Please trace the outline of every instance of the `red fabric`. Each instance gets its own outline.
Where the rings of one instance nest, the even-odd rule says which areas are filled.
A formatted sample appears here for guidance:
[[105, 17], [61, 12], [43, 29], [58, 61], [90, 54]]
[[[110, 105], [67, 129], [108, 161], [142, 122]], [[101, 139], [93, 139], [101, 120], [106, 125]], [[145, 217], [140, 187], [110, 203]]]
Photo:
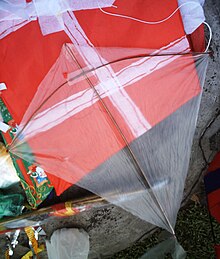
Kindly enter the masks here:
[[72, 186], [72, 183], [70, 183], [52, 174], [48, 173], [47, 174], [47, 175], [50, 181], [54, 187], [55, 190], [57, 195], [59, 196], [61, 194], [71, 186]]
[[209, 207], [211, 208], [215, 206], [216, 204], [220, 203], [220, 189], [214, 191], [208, 195], [209, 203]]
[[[208, 198], [209, 210], [212, 216], [220, 223], [220, 189], [218, 189], [208, 194]], [[220, 168], [220, 151], [215, 157], [211, 164], [210, 165], [208, 169], [208, 172], [211, 173], [216, 170]]]
[[[152, 25], [146, 24], [108, 15], [103, 13], [98, 9], [94, 9], [92, 10], [75, 12], [77, 19], [90, 40], [95, 46], [110, 47], [114, 46], [117, 47], [127, 47], [140, 48], [157, 49], [179, 38], [185, 34], [180, 12], [179, 11], [170, 19], [163, 23]], [[158, 0], [153, 1], [151, 0], [118, 0], [113, 3], [118, 7], [116, 8], [106, 8], [103, 10], [113, 13], [126, 15], [147, 21], [157, 21], [169, 16], [178, 6], [177, 1], [175, 0], [166, 0], [162, 1]]]
[[22, 173], [27, 184], [31, 186], [32, 184], [33, 186], [33, 184], [30, 179], [31, 178], [27, 176], [27, 171], [22, 160], [21, 159], [17, 159], [16, 162], [19, 167], [19, 168]]
[[[2, 93], [2, 97], [14, 119], [19, 124], [34, 95], [36, 92], [38, 86], [60, 54], [60, 50], [63, 44], [70, 41], [67, 35], [63, 32], [55, 33], [45, 36], [42, 35], [38, 22], [36, 21], [30, 23], [13, 33], [12, 33], [0, 41], [0, 82], [5, 82], [8, 89]], [[54, 176], [47, 173], [48, 177], [56, 190], [62, 190], [61, 192], [71, 186], [71, 184], [64, 181], [61, 181]]]
[[2, 134], [4, 138], [6, 141], [6, 143], [11, 144], [12, 140], [11, 136], [8, 130], [6, 133], [2, 132]]
[[[47, 73], [58, 56], [63, 43], [70, 41], [64, 32], [54, 33], [43, 37], [39, 27], [38, 22], [32, 22], [15, 32], [0, 41], [0, 82], [5, 82], [8, 88], [3, 94], [3, 98], [13, 117], [19, 124], [36, 91], [38, 86]], [[165, 23], [157, 25], [148, 25], [136, 22], [131, 22], [127, 19], [117, 18], [104, 14], [98, 9], [94, 10], [82, 11], [75, 12], [77, 19], [91, 42], [96, 46], [130, 47], [137, 48], [143, 47], [148, 48], [157, 49], [179, 38], [184, 35], [184, 31], [181, 17], [179, 12]], [[177, 8], [177, 0], [167, 0], [162, 3], [158, 0], [154, 1], [133, 0], [128, 3], [124, 1], [116, 1], [117, 9], [111, 8], [111, 12], [119, 13], [132, 16], [141, 19], [151, 21], [159, 20], [168, 16], [171, 12]], [[70, 184], [52, 175], [48, 174], [50, 180], [54, 186], [58, 195], [72, 184]], [[159, 120], [157, 117], [157, 110], [150, 118], [152, 125], [156, 124]], [[161, 107], [163, 111], [162, 117], [165, 117], [171, 107], [166, 107]], [[194, 43], [195, 37], [191, 37]], [[151, 96], [149, 96], [149, 102], [151, 102]], [[203, 40], [203, 33], [200, 39]], [[129, 93], [132, 95], [132, 88]], [[105, 10], [110, 11], [107, 7]]]
[[[36, 92], [38, 86], [60, 54], [60, 51], [63, 44], [70, 41], [67, 35], [63, 32], [55, 33], [45, 36], [42, 35], [38, 22], [36, 21], [30, 23], [13, 33], [12, 33], [0, 41], [0, 82], [5, 82], [7, 86], [7, 90], [3, 92], [1, 96], [6, 104], [10, 112], [17, 123], [20, 123], [21, 120], [33, 97]], [[61, 181], [54, 176], [47, 173], [48, 177], [56, 190], [60, 193], [72, 185], [64, 181]]]
[[220, 151], [219, 154], [218, 152], [210, 165], [208, 169], [208, 172], [211, 172], [216, 170], [220, 168]]
[[63, 210], [66, 208], [65, 205], [65, 203], [59, 203], [51, 206], [54, 211], [58, 211]]
[[204, 28], [204, 24], [201, 24], [192, 34], [188, 35], [187, 36], [188, 40], [190, 44], [191, 49], [195, 52], [204, 52], [205, 50], [205, 37]]
[[219, 222], [220, 222], [220, 189], [217, 190], [209, 194], [208, 197], [209, 210], [212, 216]]
[[216, 259], [220, 259], [220, 245], [216, 245], [214, 246], [216, 255]]
[[14, 119], [19, 124], [32, 99], [36, 91], [38, 86], [58, 57], [63, 43], [71, 41], [64, 32], [55, 33], [45, 36], [42, 35], [38, 22], [34, 21], [26, 25], [15, 32], [10, 34], [0, 41], [0, 82], [6, 83], [7, 91], [2, 92], [2, 97]]

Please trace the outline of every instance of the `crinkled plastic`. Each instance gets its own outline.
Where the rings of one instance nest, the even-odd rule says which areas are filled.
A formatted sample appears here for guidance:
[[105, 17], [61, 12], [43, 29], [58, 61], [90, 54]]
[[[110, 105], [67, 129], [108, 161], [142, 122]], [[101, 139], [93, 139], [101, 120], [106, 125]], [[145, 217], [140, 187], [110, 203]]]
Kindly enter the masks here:
[[81, 259], [86, 259], [88, 258], [89, 250], [89, 235], [84, 230], [71, 228], [70, 229], [64, 228], [65, 229], [60, 229], [55, 231], [52, 235], [50, 241], [46, 241], [47, 251], [49, 259], [61, 259], [59, 258], [66, 259], [74, 258]]
[[[85, 188], [147, 221], [168, 230], [173, 233], [177, 212], [180, 206], [186, 176], [188, 168], [191, 147], [197, 119], [208, 58], [206, 54], [193, 55], [185, 53], [189, 50], [186, 38], [182, 38], [159, 50], [115, 48], [97, 48], [74, 46], [70, 44], [64, 45], [60, 56], [40, 85], [21, 123], [19, 132], [16, 139], [10, 147], [10, 152], [19, 157], [38, 164], [48, 172], [55, 175], [64, 180]], [[179, 52], [184, 55], [175, 54]]]
[[20, 194], [10, 194], [8, 195], [0, 194], [0, 219], [5, 216], [17, 216], [21, 214], [22, 213], [22, 209], [24, 201], [24, 197]]
[[5, 146], [1, 143], [0, 144], [0, 189], [3, 189], [8, 187], [20, 181], [18, 177], [9, 153], [6, 152], [6, 150]]
[[141, 259], [159, 259], [168, 258], [165, 256], [170, 255], [171, 255], [171, 258], [176, 259], [185, 259], [186, 257], [186, 253], [175, 237], [172, 237], [160, 243], [151, 249], [140, 258]]

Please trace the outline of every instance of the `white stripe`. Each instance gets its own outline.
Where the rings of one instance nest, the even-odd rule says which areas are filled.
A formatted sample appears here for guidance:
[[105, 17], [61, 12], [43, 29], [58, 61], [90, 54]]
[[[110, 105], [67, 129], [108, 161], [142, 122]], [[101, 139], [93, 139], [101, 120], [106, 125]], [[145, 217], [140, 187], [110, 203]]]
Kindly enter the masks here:
[[[121, 86], [119, 82], [115, 76], [115, 80], [110, 81], [112, 82], [111, 87], [116, 87], [120, 90], [109, 96], [109, 98], [114, 106], [119, 112], [129, 127], [134, 137], [138, 137], [152, 127], [126, 92]], [[81, 44], [74, 46], [84, 59], [84, 62], [89, 66], [95, 64], [100, 64], [107, 63], [100, 55], [95, 48], [89, 47], [87, 44], [88, 39], [82, 36], [83, 31], [74, 15], [71, 12], [72, 23], [77, 29], [77, 34], [73, 27], [75, 40], [72, 36], [74, 34], [66, 30], [66, 32], [72, 40], [79, 44]], [[106, 66], [101, 70], [97, 70], [96, 73], [100, 82], [101, 82], [103, 87], [105, 91], [107, 87], [106, 82], [108, 78], [114, 76], [114, 72], [110, 66]], [[71, 16], [66, 16], [65, 22], [69, 20]], [[71, 30], [71, 28], [68, 22], [68, 29]], [[87, 48], [80, 46], [88, 46]]]

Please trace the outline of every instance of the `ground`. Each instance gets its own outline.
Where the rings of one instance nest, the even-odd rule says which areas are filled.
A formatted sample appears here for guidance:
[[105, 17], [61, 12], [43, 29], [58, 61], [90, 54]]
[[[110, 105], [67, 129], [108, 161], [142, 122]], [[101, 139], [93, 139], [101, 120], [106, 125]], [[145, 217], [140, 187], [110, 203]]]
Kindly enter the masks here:
[[[210, 59], [206, 79], [197, 125], [192, 151], [190, 165], [184, 193], [183, 205], [185, 205], [194, 193], [200, 197], [203, 192], [201, 188], [202, 179], [209, 163], [220, 148], [220, 51], [220, 5], [219, 0], [207, 0], [205, 4], [205, 12], [207, 20], [213, 31], [213, 37], [210, 49], [214, 52]], [[146, 238], [154, 227], [119, 208], [111, 205], [106, 205], [104, 207], [93, 209], [87, 213], [83, 213], [74, 217], [69, 217], [68, 219], [52, 220], [47, 222], [43, 227], [49, 239], [52, 232], [56, 229], [66, 227], [75, 227], [84, 228], [90, 234], [91, 247], [90, 258], [105, 258], [110, 256], [141, 240]], [[199, 210], [197, 209], [192, 209], [193, 213], [201, 211], [201, 219], [199, 219], [200, 215], [197, 215], [197, 225], [193, 228], [198, 229], [203, 228], [207, 229], [208, 224], [203, 205]], [[200, 240], [205, 247], [206, 253], [197, 257], [194, 255], [188, 258], [211, 258], [210, 243], [203, 242], [209, 233], [203, 232]], [[111, 258], [137, 258], [136, 255], [141, 255], [135, 249], [136, 245], [121, 254], [117, 254]], [[13, 258], [20, 258], [20, 255], [27, 251], [27, 242], [22, 234], [24, 246], [18, 247]], [[179, 233], [180, 239], [184, 247], [184, 235], [187, 240], [191, 238], [188, 232], [184, 232], [185, 225]], [[146, 240], [140, 248], [143, 253], [148, 246]], [[1, 250], [4, 246], [4, 237], [0, 238]], [[193, 237], [191, 241], [192, 247], [196, 244], [192, 243], [197, 241]], [[42, 254], [41, 258], [47, 258], [46, 254]], [[130, 253], [133, 248], [134, 254]], [[184, 217], [188, 216], [183, 212]], [[182, 219], [182, 224], [184, 224], [184, 219]], [[207, 30], [206, 36], [209, 37]], [[197, 235], [196, 231], [192, 232]], [[0, 258], [4, 258], [1, 254]], [[187, 212], [187, 209], [183, 211]]]
[[[178, 217], [175, 231], [179, 242], [187, 253], [187, 259], [194, 259], [205, 258], [214, 259], [215, 255], [213, 247], [213, 239], [208, 212], [206, 206], [200, 203], [190, 202], [187, 206], [181, 209], [178, 215]], [[151, 237], [144, 240], [136, 243], [132, 246], [118, 253], [111, 257], [111, 259], [120, 259], [124, 258], [129, 259], [137, 259], [153, 246], [157, 245], [160, 235], [160, 231], [156, 231]], [[213, 225], [215, 236], [216, 242], [220, 242], [220, 227], [218, 223], [213, 220]]]

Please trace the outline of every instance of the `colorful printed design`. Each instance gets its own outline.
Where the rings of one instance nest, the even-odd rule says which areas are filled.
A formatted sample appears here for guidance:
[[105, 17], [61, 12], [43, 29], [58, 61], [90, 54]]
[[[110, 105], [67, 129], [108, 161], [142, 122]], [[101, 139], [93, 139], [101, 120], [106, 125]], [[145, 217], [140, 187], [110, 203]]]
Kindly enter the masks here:
[[[11, 156], [14, 165], [21, 182], [21, 184], [26, 194], [28, 202], [32, 208], [36, 208], [40, 203], [44, 201], [51, 191], [53, 187], [48, 179], [46, 174], [43, 169], [21, 159]], [[17, 126], [2, 99], [0, 97], [0, 113], [3, 119], [3, 121], [11, 126], [11, 129], [5, 133], [1, 132], [3, 138], [6, 145], [10, 144], [14, 137], [17, 131]]]
[[66, 202], [63, 204], [64, 203], [57, 205], [53, 206], [54, 212], [51, 213], [52, 216], [57, 216], [61, 217], [72, 216], [74, 215], [82, 212], [85, 211], [91, 207], [89, 206], [84, 205], [80, 206], [74, 207], [74, 204], [71, 202]]
[[37, 255], [38, 253], [38, 244], [37, 240], [35, 236], [35, 229], [32, 227], [26, 227], [24, 228], [26, 235], [27, 233], [28, 238], [32, 248], [33, 248], [34, 253]]
[[38, 188], [48, 181], [47, 176], [43, 169], [37, 166], [30, 165], [28, 173], [32, 179], [36, 182], [35, 183]]
[[204, 177], [204, 181], [205, 187], [208, 203], [209, 210], [212, 216], [220, 223], [220, 151], [215, 157], [208, 169], [208, 171]]
[[[21, 259], [29, 259], [33, 257], [33, 253], [31, 250], [25, 254]], [[41, 252], [45, 251], [45, 247], [43, 243], [42, 245], [40, 245], [37, 249], [37, 254], [41, 253]]]

